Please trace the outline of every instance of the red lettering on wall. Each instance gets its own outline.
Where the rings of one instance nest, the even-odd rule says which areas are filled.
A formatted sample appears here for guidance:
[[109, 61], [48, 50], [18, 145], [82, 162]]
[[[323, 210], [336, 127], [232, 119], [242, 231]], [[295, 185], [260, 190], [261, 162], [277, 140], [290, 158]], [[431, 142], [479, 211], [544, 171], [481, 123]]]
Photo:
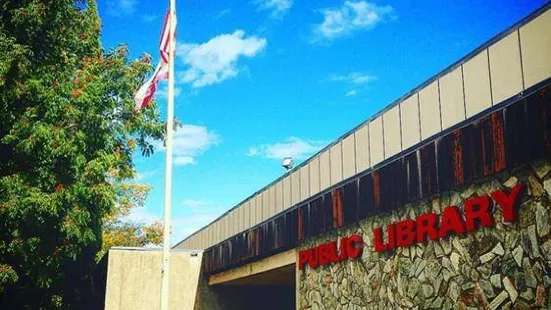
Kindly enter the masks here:
[[465, 225], [462, 219], [458, 209], [456, 206], [449, 206], [444, 209], [442, 213], [442, 217], [438, 233], [438, 238], [443, 238], [447, 236], [451, 232], [455, 232], [453, 233], [460, 234], [465, 233]]
[[428, 214], [423, 214], [416, 217], [416, 225], [417, 223], [416, 230], [417, 238], [416, 242], [421, 243], [425, 241], [425, 235], [428, 235], [429, 240], [434, 240], [438, 238], [438, 233], [436, 228], [438, 219], [438, 216], [434, 213], [426, 213]]
[[299, 270], [303, 270], [306, 265], [308, 265], [312, 268], [316, 268], [327, 264], [340, 262], [347, 259], [355, 259], [361, 256], [363, 249], [363, 240], [361, 235], [353, 235], [352, 236], [340, 238], [340, 249], [337, 249], [337, 242], [333, 241], [317, 246], [313, 248], [299, 251]]
[[331, 245], [329, 244], [323, 244], [318, 247], [318, 251], [319, 263], [321, 265], [325, 265], [331, 262], [330, 257], [331, 257], [330, 253], [331, 249]]
[[408, 219], [400, 221], [395, 224], [396, 234], [396, 245], [399, 247], [403, 247], [411, 245], [415, 240], [414, 228], [415, 226], [415, 221]]
[[346, 260], [348, 258], [348, 254], [346, 250], [347, 239], [348, 239], [347, 237], [343, 237], [342, 239], [341, 237], [340, 243], [338, 259], [339, 262], [342, 261]]
[[335, 263], [339, 261], [337, 252], [338, 252], [337, 242], [335, 241], [328, 243], [328, 247], [330, 250], [330, 261], [331, 263]]
[[515, 221], [518, 215], [518, 211], [519, 195], [524, 191], [525, 187], [523, 184], [516, 184], [511, 190], [508, 195], [504, 190], [498, 190], [491, 193], [492, 198], [494, 199], [498, 206], [502, 209], [504, 221], [507, 222]]
[[477, 230], [477, 222], [481, 222], [480, 223], [482, 227], [489, 227], [493, 225], [493, 217], [490, 211], [490, 200], [488, 196], [481, 196], [473, 198], [466, 200], [464, 205], [465, 211], [465, 218], [466, 230], [470, 232]]
[[311, 249], [308, 250], [300, 251], [299, 252], [299, 269], [302, 270], [306, 264], [307, 264], [310, 259], [311, 255]]
[[[491, 209], [491, 200], [489, 196], [481, 196], [468, 199], [464, 203], [463, 214], [457, 206], [448, 206], [443, 209], [439, 223], [437, 214], [430, 212], [419, 215], [414, 219], [405, 219], [387, 225], [385, 232], [382, 227], [373, 228], [374, 239], [374, 251], [379, 252], [391, 250], [397, 247], [406, 247], [416, 243], [420, 243], [445, 237], [452, 233], [458, 235], [474, 231], [480, 228], [489, 227], [494, 224], [494, 218]], [[312, 268], [351, 259], [359, 258], [363, 250], [363, 240], [361, 235], [353, 235], [341, 238], [339, 242], [335, 241], [329, 242], [310, 249], [299, 251], [299, 269], [302, 270], [307, 264]], [[503, 190], [496, 190], [490, 194], [498, 206], [502, 209], [504, 221], [511, 222], [518, 218], [518, 208], [520, 196], [526, 187], [519, 183], [511, 189], [509, 193]], [[341, 212], [337, 210], [337, 215]]]
[[312, 268], [317, 268], [319, 265], [319, 259], [318, 252], [318, 248], [314, 248], [313, 250], [312, 248], [310, 259], [309, 258], [308, 265]]
[[357, 235], [351, 235], [347, 240], [346, 245], [346, 249], [347, 255], [349, 259], [355, 259], [361, 256], [361, 254], [363, 250], [363, 240], [361, 236]]
[[374, 238], [374, 245], [375, 251], [380, 252], [381, 252], [385, 251], [389, 249], [389, 245], [384, 243], [382, 228], [376, 228], [373, 230]]

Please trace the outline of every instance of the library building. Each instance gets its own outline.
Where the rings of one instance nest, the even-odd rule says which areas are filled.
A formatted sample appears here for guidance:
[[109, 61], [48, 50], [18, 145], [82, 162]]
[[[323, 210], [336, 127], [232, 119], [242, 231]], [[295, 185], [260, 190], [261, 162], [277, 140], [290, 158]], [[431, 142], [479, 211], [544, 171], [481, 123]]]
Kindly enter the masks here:
[[[256, 309], [345, 310], [368, 309], [528, 309], [551, 307], [551, 6], [549, 2], [395, 101], [268, 185], [258, 184], [258, 191], [173, 247], [171, 252], [170, 283], [171, 309]], [[159, 309], [161, 250], [114, 248], [109, 251], [105, 309]]]

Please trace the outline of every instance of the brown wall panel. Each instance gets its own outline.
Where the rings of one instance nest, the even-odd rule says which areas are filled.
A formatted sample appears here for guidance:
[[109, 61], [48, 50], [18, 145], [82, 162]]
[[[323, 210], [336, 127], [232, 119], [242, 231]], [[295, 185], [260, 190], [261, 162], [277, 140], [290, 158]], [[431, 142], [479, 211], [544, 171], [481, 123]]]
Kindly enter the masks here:
[[259, 202], [257, 202], [261, 204], [261, 208], [271, 209], [269, 207], [271, 203], [270, 199], [271, 199], [270, 193], [268, 190], [264, 190], [258, 195], [260, 195]]
[[243, 224], [245, 228], [245, 230], [249, 229], [251, 227], [250, 214], [250, 203], [247, 201], [246, 201], [243, 206], [244, 210], [243, 208], [244, 223]]
[[404, 150], [420, 142], [420, 124], [419, 115], [418, 94], [415, 94], [400, 103], [400, 111], [402, 134], [402, 146]]
[[206, 234], [207, 236], [206, 241], [203, 247], [204, 248], [205, 248], [209, 247], [212, 243], [212, 226], [210, 225], [206, 227]]
[[251, 227], [257, 224], [258, 222], [257, 217], [258, 219], [258, 214], [256, 213], [260, 211], [258, 210], [257, 210], [255, 205], [253, 199], [249, 199], [248, 202], [248, 206], [250, 210], [249, 212], [250, 214], [250, 220], [249, 224]]
[[231, 211], [227, 214], [226, 218], [227, 222], [227, 231], [226, 238], [227, 238], [233, 235], [234, 225], [233, 211]]
[[526, 25], [520, 28], [520, 36], [522, 59], [525, 88], [528, 88], [543, 80], [551, 77], [551, 17], [551, 10], [548, 10], [537, 18]]
[[300, 170], [295, 170], [291, 175], [291, 203], [287, 208], [291, 207], [293, 205], [297, 204], [300, 200], [300, 189], [301, 191], [300, 182]]
[[221, 241], [220, 232], [220, 221], [218, 220], [213, 224], [214, 236], [214, 243], [212, 244], [216, 244], [220, 242]]
[[370, 157], [371, 167], [379, 163], [384, 159], [383, 129], [382, 120], [381, 116], [374, 120], [369, 123], [369, 139]]
[[355, 134], [355, 144], [356, 164], [357, 172], [362, 172], [370, 167], [369, 150], [369, 144], [368, 125], [366, 124], [355, 131], [354, 136]]
[[211, 226], [211, 242], [208, 246], [210, 247], [216, 244], [217, 244], [218, 240], [217, 242], [216, 229], [216, 223], [213, 223]]
[[483, 51], [468, 61], [463, 65], [464, 83], [465, 94], [466, 116], [470, 117], [492, 106], [488, 55], [487, 49]]
[[400, 109], [400, 104], [395, 106], [383, 114], [384, 136], [385, 159], [390, 157], [396, 154], [402, 150], [401, 139]]
[[273, 214], [274, 213], [270, 213], [270, 209], [265, 207], [262, 202], [262, 193], [259, 194], [255, 195], [251, 203], [254, 203], [255, 207], [257, 210], [257, 224], [261, 222], [271, 214]]
[[342, 160], [342, 142], [340, 141], [334, 145], [330, 149], [330, 168], [331, 166], [330, 184], [333, 185], [343, 180], [342, 167], [343, 167]]
[[319, 165], [320, 187], [320, 191], [322, 191], [330, 186], [330, 178], [331, 170], [330, 163], [329, 150], [324, 151], [319, 157]]
[[269, 205], [265, 206], [264, 207], [271, 210], [275, 210], [273, 211], [274, 213], [277, 208], [278, 198], [277, 199], [276, 188], [275, 186], [271, 186], [269, 189], [268, 193], [269, 197]]
[[229, 236], [230, 231], [229, 230], [230, 223], [229, 222], [229, 213], [223, 217], [223, 235], [222, 239], [224, 240], [228, 238]]
[[228, 222], [229, 220], [228, 226], [229, 224], [229, 230], [228, 237], [235, 235], [237, 232], [237, 215], [235, 210], [231, 210], [228, 216]]
[[204, 248], [204, 244], [206, 244], [207, 234], [207, 229], [205, 228], [198, 234], [200, 238], [200, 240], [199, 245], [202, 250]]
[[282, 182], [283, 186], [283, 203], [282, 207], [278, 209], [276, 213], [281, 211], [291, 206], [292, 197], [291, 196], [291, 179], [290, 175], [287, 175], [283, 180]]
[[254, 197], [253, 197], [248, 200], [249, 207], [251, 211], [251, 219], [250, 226], [254, 226], [259, 223], [259, 219], [262, 215], [262, 210], [259, 208], [257, 208]]
[[282, 179], [275, 184], [275, 195], [276, 200], [275, 207], [270, 214], [274, 214], [279, 212], [283, 210], [284, 202], [284, 185]]
[[522, 72], [521, 68], [519, 36], [517, 30], [488, 48], [490, 63], [491, 82], [493, 103], [496, 104], [517, 94], [523, 90]]
[[343, 168], [343, 180], [356, 174], [356, 165], [355, 142], [355, 134], [350, 134], [349, 136], [343, 139], [342, 144], [342, 150], [343, 158], [342, 156]]
[[208, 226], [204, 229], [204, 234], [202, 246], [203, 249], [207, 248], [210, 243], [210, 236], [211, 228], [212, 227]]
[[463, 85], [463, 76], [462, 67], [460, 66], [441, 77], [439, 81], [440, 93], [442, 124], [443, 129], [446, 129], [455, 125], [464, 120], [465, 120], [465, 107]]
[[235, 212], [235, 223], [236, 227], [235, 229], [235, 233], [239, 233], [240, 232], [244, 229], [243, 224], [243, 220], [242, 218], [243, 214], [242, 205], [241, 205], [237, 207], [234, 212]]
[[227, 215], [226, 215], [221, 218], [221, 239], [224, 240], [228, 237], [228, 226]]
[[209, 235], [209, 244], [207, 244], [207, 247], [209, 247], [215, 244], [216, 243], [215, 228], [215, 222], [212, 222], [209, 226], [210, 230]]
[[441, 131], [441, 119], [439, 97], [439, 90], [438, 81], [434, 81], [426, 87], [419, 92], [419, 101], [421, 128], [421, 138], [425, 139]]
[[310, 178], [309, 174], [309, 170], [310, 164], [308, 164], [300, 168], [299, 172], [300, 176], [300, 199], [301, 201], [306, 199], [310, 197], [310, 185], [309, 178]]
[[319, 156], [312, 159], [309, 164], [309, 168], [310, 188], [310, 195], [314, 195], [320, 192], [320, 158]]

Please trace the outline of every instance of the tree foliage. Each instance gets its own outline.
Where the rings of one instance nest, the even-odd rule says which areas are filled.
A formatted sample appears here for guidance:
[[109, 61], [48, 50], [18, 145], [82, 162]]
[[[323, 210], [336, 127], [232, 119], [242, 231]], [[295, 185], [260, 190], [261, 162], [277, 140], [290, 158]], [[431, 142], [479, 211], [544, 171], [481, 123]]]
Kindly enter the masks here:
[[83, 293], [81, 289], [94, 265], [96, 255], [101, 249], [104, 220], [116, 215], [124, 196], [120, 191], [122, 183], [134, 175], [132, 155], [137, 147], [146, 155], [153, 153], [152, 139], [162, 139], [164, 132], [155, 104], [137, 114], [133, 112], [133, 94], [151, 68], [148, 57], [129, 62], [126, 48], [122, 46], [105, 52], [100, 43], [100, 24], [95, 1], [51, 0], [0, 0], [0, 309], [78, 308]]
[[103, 242], [101, 251], [96, 255], [99, 260], [111, 247], [118, 246], [134, 247], [157, 246], [161, 244], [163, 240], [163, 224], [158, 220], [148, 225], [144, 223], [133, 221], [127, 217], [133, 209], [143, 207], [145, 200], [150, 189], [150, 186], [133, 183], [121, 183], [114, 186], [119, 197], [117, 200], [117, 206], [112, 212], [107, 214], [103, 220]]

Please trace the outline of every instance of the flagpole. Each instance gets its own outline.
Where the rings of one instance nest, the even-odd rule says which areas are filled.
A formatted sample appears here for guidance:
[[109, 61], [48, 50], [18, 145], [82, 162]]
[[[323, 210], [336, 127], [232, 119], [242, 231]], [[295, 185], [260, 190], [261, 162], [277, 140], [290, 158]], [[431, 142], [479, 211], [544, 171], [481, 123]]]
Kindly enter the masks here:
[[168, 63], [169, 67], [168, 76], [168, 93], [167, 116], [166, 141], [165, 193], [164, 202], [164, 218], [163, 249], [163, 262], [161, 292], [161, 310], [168, 310], [169, 306], [169, 287], [170, 265], [171, 216], [172, 173], [173, 133], [174, 107], [174, 65], [175, 43], [175, 0], [170, 0], [169, 10], [169, 58]]

